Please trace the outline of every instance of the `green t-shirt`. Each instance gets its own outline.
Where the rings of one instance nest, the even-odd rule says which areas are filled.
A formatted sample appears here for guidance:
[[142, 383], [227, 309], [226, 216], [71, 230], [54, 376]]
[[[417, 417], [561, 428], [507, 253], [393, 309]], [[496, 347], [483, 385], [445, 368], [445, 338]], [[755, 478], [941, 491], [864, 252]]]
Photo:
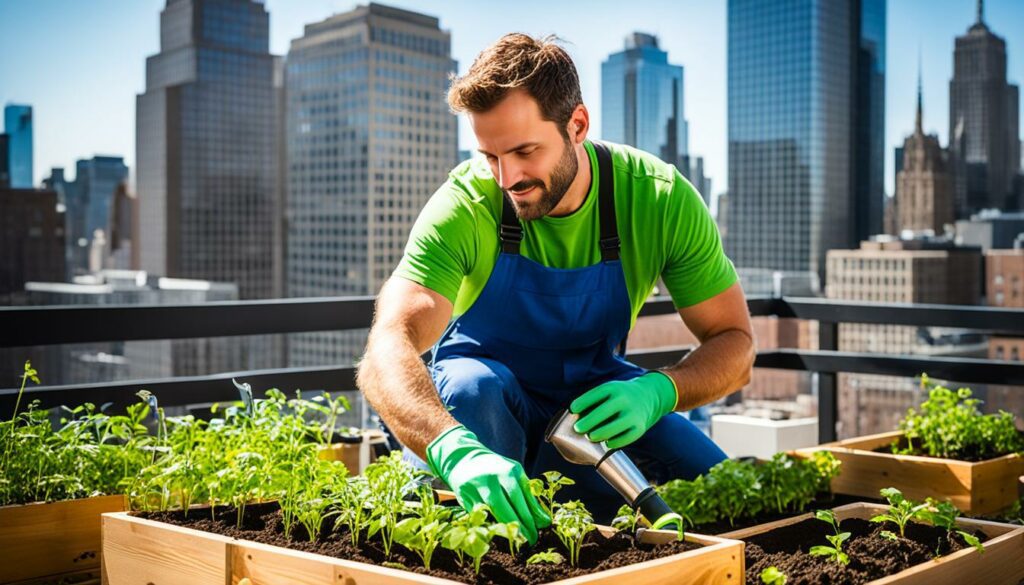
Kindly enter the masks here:
[[[632, 307], [631, 324], [661, 276], [677, 308], [695, 305], [722, 292], [738, 280], [735, 269], [723, 251], [717, 227], [695, 188], [672, 166], [654, 156], [628, 146], [606, 143], [611, 151], [615, 178], [615, 205], [621, 246], [620, 257]], [[449, 299], [454, 305], [454, 317], [464, 314], [481, 294], [499, 255], [498, 231], [503, 196], [485, 159], [476, 157], [451, 170], [448, 181], [432, 195], [413, 226], [403, 257], [393, 274], [423, 285]], [[600, 262], [597, 158], [589, 140], [585, 145], [591, 161], [592, 186], [582, 206], [570, 215], [523, 222], [525, 231], [520, 254], [547, 267], [567, 269], [592, 265]]]

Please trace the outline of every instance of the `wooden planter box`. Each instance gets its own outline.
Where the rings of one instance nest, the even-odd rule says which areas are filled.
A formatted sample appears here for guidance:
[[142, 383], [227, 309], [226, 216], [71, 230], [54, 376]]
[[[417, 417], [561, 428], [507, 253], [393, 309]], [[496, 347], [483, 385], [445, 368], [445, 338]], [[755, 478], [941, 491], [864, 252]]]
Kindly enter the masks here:
[[887, 446], [903, 436], [902, 430], [850, 439], [806, 449], [797, 450], [797, 454], [807, 454], [822, 450], [831, 451], [842, 463], [840, 473], [832, 482], [832, 490], [836, 493], [878, 499], [880, 489], [887, 487], [897, 487], [909, 499], [922, 501], [930, 496], [940, 500], [948, 499], [966, 515], [983, 515], [995, 513], [1013, 504], [1017, 497], [1017, 478], [1024, 473], [1024, 457], [1013, 454], [977, 463], [949, 459], [875, 452], [874, 449]]
[[[171, 585], [367, 585], [425, 583], [435, 585], [456, 585], [455, 581], [446, 580], [381, 566], [345, 560], [241, 540], [134, 517], [126, 513], [112, 513], [103, 515], [103, 583], [110, 585], [146, 584]], [[616, 584], [630, 581], [647, 584], [742, 584], [744, 580], [744, 555], [742, 542], [720, 538], [688, 534], [686, 540], [706, 545], [699, 549], [629, 566], [557, 582], [561, 585], [590, 584]], [[643, 538], [645, 542], [663, 543], [675, 538], [675, 532], [648, 531]], [[602, 532], [609, 533], [613, 529], [601, 527]]]
[[16, 583], [45, 578], [50, 579], [92, 571], [97, 573], [101, 563], [101, 515], [108, 512], [120, 512], [127, 509], [124, 495], [114, 495], [79, 499], [49, 503], [37, 503], [0, 507], [0, 559], [0, 583]]
[[[971, 584], [1000, 585], [1016, 585], [1024, 579], [1024, 526], [962, 518], [957, 521], [959, 528], [983, 531], [988, 538], [983, 541], [985, 551], [981, 553], [971, 547], [907, 569], [894, 575], [872, 581], [866, 585], [960, 585]], [[744, 539], [782, 527], [814, 518], [814, 514], [808, 513], [789, 518], [722, 534], [722, 538]], [[855, 503], [834, 508], [835, 515], [840, 521], [851, 518], [868, 520], [888, 509], [886, 505], [866, 503]]]

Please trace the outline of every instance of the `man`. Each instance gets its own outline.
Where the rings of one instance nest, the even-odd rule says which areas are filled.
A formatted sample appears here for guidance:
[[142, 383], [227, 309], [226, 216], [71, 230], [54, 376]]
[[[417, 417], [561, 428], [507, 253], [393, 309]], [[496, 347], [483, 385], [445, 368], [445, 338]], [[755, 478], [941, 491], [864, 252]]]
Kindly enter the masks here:
[[[467, 113], [483, 157], [459, 165], [426, 205], [412, 230], [404, 257], [378, 297], [375, 320], [358, 374], [358, 386], [406, 449], [406, 459], [430, 469], [453, 489], [463, 507], [485, 502], [499, 521], [518, 521], [531, 543], [550, 520], [530, 493], [527, 477], [558, 469], [577, 483], [564, 491], [568, 497], [581, 498], [599, 521], [608, 522], [623, 500], [593, 469], [566, 463], [543, 438], [547, 422], [563, 407], [581, 415], [575, 430], [650, 464], [645, 471], [663, 478], [694, 478], [726, 456], [677, 411], [687, 411], [737, 390], [748, 382], [755, 353], [747, 307], [732, 264], [723, 254], [718, 232], [697, 191], [670, 165], [630, 147], [588, 142], [589, 116], [581, 97], [577, 72], [567, 53], [551, 40], [510, 33], [479, 55], [466, 76], [454, 80], [447, 97], [452, 110]], [[661, 277], [683, 320], [702, 344], [683, 361], [662, 370], [648, 371], [626, 361], [618, 351], [644, 302]], [[420, 355], [433, 346], [433, 362], [428, 370]]]

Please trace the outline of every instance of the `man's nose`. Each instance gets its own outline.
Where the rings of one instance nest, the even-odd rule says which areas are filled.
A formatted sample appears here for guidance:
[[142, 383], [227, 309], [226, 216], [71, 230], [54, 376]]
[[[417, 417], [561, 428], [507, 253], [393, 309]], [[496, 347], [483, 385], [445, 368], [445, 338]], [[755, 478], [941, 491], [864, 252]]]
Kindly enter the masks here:
[[499, 160], [498, 165], [498, 174], [499, 172], [498, 182], [502, 189], [507, 190], [518, 183], [523, 179], [523, 174], [520, 167], [509, 160], [503, 161]]

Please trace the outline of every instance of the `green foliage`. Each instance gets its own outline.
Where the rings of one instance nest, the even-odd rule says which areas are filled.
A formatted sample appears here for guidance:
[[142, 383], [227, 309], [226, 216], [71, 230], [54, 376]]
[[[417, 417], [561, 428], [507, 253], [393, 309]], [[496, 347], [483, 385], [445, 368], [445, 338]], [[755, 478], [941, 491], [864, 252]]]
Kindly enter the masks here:
[[758, 464], [745, 461], [726, 460], [713, 467], [708, 473], [693, 480], [673, 480], [657, 488], [660, 495], [673, 510], [682, 515], [688, 525], [693, 526], [726, 520], [733, 526], [736, 521], [769, 511], [780, 514], [803, 511], [819, 494], [829, 491], [831, 481], [838, 473], [840, 462], [829, 452], [821, 451], [806, 459], [779, 453], [768, 461]]
[[773, 566], [769, 566], [762, 571], [760, 575], [760, 579], [764, 585], [785, 585], [787, 580], [786, 575], [777, 568]]
[[460, 563], [465, 556], [469, 556], [473, 561], [474, 573], [479, 574], [481, 558], [490, 550], [490, 542], [497, 533], [488, 521], [488, 507], [483, 504], [478, 504], [470, 511], [459, 514], [451, 523], [444, 535], [441, 543], [444, 548], [455, 551]]
[[448, 521], [452, 514], [451, 510], [436, 503], [428, 487], [420, 491], [420, 505], [416, 511], [416, 515], [402, 519], [395, 525], [394, 534], [395, 541], [416, 553], [421, 559], [426, 569], [430, 570], [432, 555], [450, 528]]
[[881, 495], [887, 499], [890, 505], [886, 512], [871, 518], [870, 522], [891, 522], [899, 528], [899, 537], [905, 537], [905, 525], [913, 519], [925, 519], [925, 511], [928, 507], [928, 503], [916, 504], [909, 500], [905, 499], [901, 491], [892, 487], [880, 489]]
[[389, 557], [393, 541], [394, 529], [406, 508], [404, 497], [414, 489], [414, 474], [412, 468], [402, 460], [402, 452], [395, 451], [368, 466], [364, 473], [368, 482], [370, 498], [371, 516], [368, 528], [368, 538], [380, 533], [386, 557]]
[[1024, 452], [1024, 438], [1015, 426], [1014, 414], [1004, 411], [991, 415], [982, 414], [979, 408], [981, 401], [973, 397], [970, 388], [960, 388], [954, 391], [930, 380], [926, 374], [921, 375], [921, 388], [929, 390], [929, 398], [917, 409], [911, 408], [899, 424], [907, 442], [903, 447], [898, 441], [892, 445], [893, 453], [913, 454], [973, 461], [985, 460], [1016, 452]]
[[636, 533], [636, 526], [639, 521], [641, 516], [631, 506], [624, 504], [618, 510], [615, 517], [612, 521], [612, 527], [618, 530], [632, 533]]
[[553, 548], [550, 548], [545, 551], [535, 553], [526, 560], [526, 564], [536, 564], [545, 563], [555, 565], [560, 564], [564, 562], [564, 558], [560, 553], [555, 552]]
[[586, 535], [596, 529], [592, 516], [582, 503], [576, 499], [558, 506], [553, 517], [553, 528], [556, 534], [569, 553], [569, 561], [571, 566], [578, 566], [579, 552]]
[[837, 563], [846, 566], [849, 562], [849, 556], [842, 549], [843, 543], [850, 538], [851, 532], [840, 532], [840, 524], [831, 510], [819, 510], [815, 512], [815, 517], [819, 520], [829, 523], [835, 529], [835, 535], [828, 535], [826, 538], [832, 546], [820, 545], [812, 546], [808, 553], [813, 556], [824, 556]]
[[530, 488], [532, 495], [534, 495], [549, 517], [553, 517], [555, 508], [559, 505], [554, 497], [561, 488], [576, 483], [572, 479], [565, 477], [560, 473], [556, 471], [543, 472], [543, 480], [536, 478], [529, 481]]
[[985, 547], [977, 537], [965, 531], [957, 530], [956, 532], [971, 546], [975, 548], [979, 553], [984, 553]]

